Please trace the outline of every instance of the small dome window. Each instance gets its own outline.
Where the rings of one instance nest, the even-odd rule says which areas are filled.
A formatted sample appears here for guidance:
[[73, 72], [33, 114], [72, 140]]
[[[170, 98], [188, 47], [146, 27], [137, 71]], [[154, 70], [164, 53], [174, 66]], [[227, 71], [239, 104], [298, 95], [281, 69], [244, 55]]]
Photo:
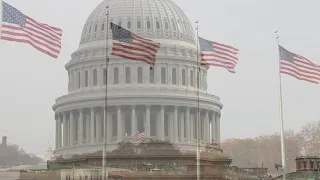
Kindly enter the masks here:
[[165, 21], [165, 30], [169, 30], [169, 25], [167, 21]]
[[97, 32], [98, 25], [96, 23], [95, 27], [94, 32]]
[[105, 26], [104, 22], [101, 26], [101, 31], [104, 31]]
[[172, 22], [173, 31], [176, 31], [177, 29], [175, 22]]
[[160, 22], [158, 20], [156, 23], [156, 27], [159, 31], [160, 27]]
[[140, 29], [141, 29], [141, 27], [142, 25], [140, 20], [138, 20], [137, 23], [137, 28]]
[[151, 24], [149, 20], [147, 22], [147, 29], [151, 29]]
[[127, 28], [130, 29], [131, 29], [132, 23], [131, 25], [131, 20], [128, 20], [127, 24]]

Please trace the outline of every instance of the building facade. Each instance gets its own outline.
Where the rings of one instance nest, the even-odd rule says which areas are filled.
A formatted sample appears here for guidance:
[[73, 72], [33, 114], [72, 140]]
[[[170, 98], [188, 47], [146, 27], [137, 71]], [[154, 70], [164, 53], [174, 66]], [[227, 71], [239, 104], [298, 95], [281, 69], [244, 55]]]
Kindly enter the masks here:
[[[196, 129], [198, 106], [200, 110], [200, 137], [203, 147], [210, 142], [220, 143], [220, 120], [222, 105], [218, 97], [207, 92], [207, 66], [201, 66], [198, 79], [197, 74], [197, 46], [195, 34], [192, 26], [185, 14], [172, 0], [149, 0], [141, 1], [129, 0], [125, 1], [113, 0], [104, 0], [90, 15], [84, 26], [79, 47], [71, 56], [71, 60], [65, 66], [69, 76], [68, 94], [57, 98], [53, 108], [55, 112], [56, 130], [56, 142], [55, 155], [65, 155], [80, 154], [102, 150], [103, 132], [106, 131], [107, 150], [110, 151], [117, 148], [117, 144], [122, 141], [129, 141], [138, 132], [145, 132], [147, 138], [151, 138], [168, 141], [183, 149], [196, 149]], [[149, 66], [143, 62], [131, 61], [109, 55], [112, 50], [112, 34], [107, 22], [106, 9], [109, 5], [109, 21], [119, 25], [140, 36], [151, 39], [161, 44], [161, 49], [157, 55], [155, 67], [151, 70]], [[107, 53], [110, 60], [107, 67], [105, 61]], [[106, 126], [103, 125], [105, 113], [106, 115]], [[107, 110], [104, 114], [105, 102], [107, 102]], [[106, 83], [107, 85], [107, 101], [106, 101]]]

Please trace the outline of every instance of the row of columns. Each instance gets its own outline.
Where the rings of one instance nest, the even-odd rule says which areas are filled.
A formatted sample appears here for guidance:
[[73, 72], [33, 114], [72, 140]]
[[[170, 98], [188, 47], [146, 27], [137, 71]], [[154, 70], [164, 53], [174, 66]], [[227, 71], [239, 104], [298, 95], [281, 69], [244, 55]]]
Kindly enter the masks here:
[[[131, 113], [130, 122], [130, 133], [128, 133], [126, 127], [128, 122], [125, 118], [125, 112], [121, 106], [115, 107], [108, 107], [108, 109], [112, 109], [107, 113], [106, 127], [104, 125], [103, 115], [104, 109], [101, 107], [81, 109], [60, 113], [56, 115], [56, 149], [77, 145], [86, 144], [102, 143], [103, 137], [104, 128], [106, 128], [106, 142], [111, 143], [114, 141], [120, 142], [132, 137], [138, 132], [138, 124], [141, 128], [141, 121], [138, 122], [137, 117], [137, 106], [130, 106], [127, 112]], [[196, 109], [187, 107], [169, 106], [150, 106], [148, 105], [143, 107], [143, 109], [139, 108], [138, 113], [142, 113], [144, 116], [142, 120], [146, 137], [150, 137], [162, 140], [168, 140], [173, 143], [181, 142], [190, 143], [195, 143], [196, 141], [197, 114]], [[205, 143], [214, 141], [219, 144], [220, 142], [220, 114], [209, 110], [201, 109], [200, 123], [201, 141]], [[153, 108], [156, 107], [156, 116], [151, 116], [151, 108]], [[151, 133], [151, 127], [155, 127], [155, 132]]]

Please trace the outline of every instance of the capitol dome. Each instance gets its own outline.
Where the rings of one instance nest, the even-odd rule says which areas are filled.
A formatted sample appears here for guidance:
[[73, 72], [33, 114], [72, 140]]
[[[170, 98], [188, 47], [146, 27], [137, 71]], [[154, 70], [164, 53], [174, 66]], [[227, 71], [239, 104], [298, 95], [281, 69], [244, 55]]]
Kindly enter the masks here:
[[[163, 140], [173, 143], [180, 148], [189, 150], [196, 148], [196, 127], [198, 100], [196, 43], [194, 31], [190, 22], [182, 10], [171, 0], [104, 0], [91, 14], [84, 25], [78, 49], [71, 55], [71, 59], [65, 66], [69, 76], [68, 93], [58, 98], [53, 106], [55, 112], [56, 128], [56, 144], [55, 155], [62, 155], [79, 154], [98, 151], [102, 149], [103, 133], [106, 129], [106, 139], [108, 151], [115, 149], [118, 143], [124, 141], [130, 141], [137, 132], [145, 132], [147, 138]], [[107, 22], [106, 9], [109, 5], [109, 21], [119, 25], [140, 36], [160, 43], [161, 47], [156, 57], [156, 63], [153, 71], [146, 63], [128, 60], [110, 55], [112, 48], [112, 37], [111, 30], [106, 26]], [[207, 92], [207, 73], [208, 67], [200, 67], [199, 95], [201, 142], [203, 146], [212, 141], [220, 144], [220, 120], [222, 105], [219, 98]], [[107, 118], [106, 127], [103, 127], [106, 83], [108, 87], [107, 110]], [[106, 67], [106, 52], [108, 52], [109, 62]], [[108, 51], [105, 49], [108, 41]]]

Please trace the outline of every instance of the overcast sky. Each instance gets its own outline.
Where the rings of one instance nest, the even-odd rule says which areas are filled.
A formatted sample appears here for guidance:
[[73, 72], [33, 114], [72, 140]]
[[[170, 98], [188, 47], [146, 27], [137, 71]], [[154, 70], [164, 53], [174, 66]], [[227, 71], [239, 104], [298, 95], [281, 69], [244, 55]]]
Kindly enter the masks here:
[[[199, 35], [204, 38], [232, 45], [240, 49], [240, 60], [236, 70], [237, 74], [230, 74], [226, 70], [214, 67], [210, 68], [208, 75], [209, 92], [219, 96], [224, 106], [221, 119], [222, 133], [222, 138], [244, 138], [279, 132], [280, 127], [278, 83], [278, 63], [277, 48], [274, 30], [278, 30], [281, 37], [281, 44], [289, 50], [309, 58], [316, 63], [320, 64], [320, 26], [317, 20], [320, 15], [320, 0], [314, 0], [301, 1], [297, 0], [218, 0], [173, 0], [179, 5], [189, 18], [192, 24], [198, 19], [200, 24]], [[49, 142], [54, 147], [55, 127], [54, 114], [52, 107], [56, 98], [67, 93], [67, 72], [63, 66], [70, 60], [70, 56], [78, 47], [82, 28], [88, 16], [102, 0], [56, 0], [52, 1], [46, 0], [7, 0], [6, 2], [16, 7], [27, 15], [45, 23], [62, 28], [64, 32], [62, 51], [58, 59], [53, 59], [39, 52], [25, 44], [19, 44], [11, 42], [0, 41], [0, 135], [4, 135], [7, 129], [8, 142], [20, 145], [28, 152], [37, 153], [42, 152]], [[285, 129], [299, 130], [302, 125], [309, 122], [320, 120], [319, 102], [320, 98], [319, 94], [320, 86], [299, 81], [284, 75], [283, 81]]]

